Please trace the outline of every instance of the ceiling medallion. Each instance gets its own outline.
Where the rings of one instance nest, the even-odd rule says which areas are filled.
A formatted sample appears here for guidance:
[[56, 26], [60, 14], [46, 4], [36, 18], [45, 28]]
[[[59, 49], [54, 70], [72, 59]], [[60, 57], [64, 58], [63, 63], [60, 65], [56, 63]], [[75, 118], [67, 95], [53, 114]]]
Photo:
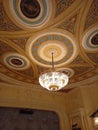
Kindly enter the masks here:
[[92, 44], [97, 46], [98, 44], [98, 33], [96, 34], [92, 37], [91, 42]]
[[7, 6], [7, 10], [5, 7], [6, 12], [14, 23], [21, 28], [25, 29], [29, 29], [33, 28], [34, 29], [38, 28], [38, 29], [42, 27], [47, 24], [49, 20], [53, 14], [52, 3], [53, 3], [52, 0], [6, 0], [8, 1], [4, 2], [5, 6]]
[[70, 68], [59, 68], [57, 69], [55, 70], [57, 71], [65, 73], [70, 79], [75, 73], [74, 70]]
[[12, 58], [11, 61], [12, 64], [17, 66], [22, 65], [22, 61], [18, 58]]
[[24, 56], [17, 53], [7, 53], [6, 55], [5, 53], [3, 57], [5, 65], [10, 68], [12, 69], [19, 70], [24, 70], [29, 68], [30, 67], [30, 63], [28, 59]]
[[26, 45], [26, 51], [32, 60], [37, 64], [41, 66], [50, 68], [51, 66], [51, 54], [53, 51], [55, 60], [55, 66], [58, 67], [65, 65], [66, 65], [72, 61], [76, 56], [78, 52], [76, 49], [76, 44], [74, 44], [74, 39], [69, 38], [68, 36], [63, 34], [64, 33], [56, 32], [51, 32], [53, 33], [47, 32], [49, 33], [44, 33], [38, 36], [34, 37], [32, 36], [28, 41]]
[[91, 28], [93, 29], [89, 30], [89, 32], [87, 32], [84, 36], [82, 44], [85, 49], [89, 51], [98, 51], [98, 29]]
[[53, 54], [52, 52], [52, 71], [50, 72], [45, 73], [40, 76], [39, 78], [39, 82], [42, 87], [50, 91], [57, 91], [65, 87], [68, 83], [69, 79], [67, 75], [62, 72], [59, 72], [55, 71], [54, 65]]
[[52, 51], [54, 54], [55, 62], [57, 62], [63, 58], [65, 57], [68, 52], [67, 53], [67, 48], [63, 45], [65, 44], [57, 41], [48, 41], [50, 42], [46, 41], [42, 43], [41, 44], [38, 48], [38, 54], [39, 58], [42, 58], [40, 59], [45, 60], [51, 63], [51, 55]]
[[20, 8], [22, 12], [26, 17], [30, 18], [34, 18], [38, 17], [38, 16], [40, 13], [40, 5], [37, 0], [21, 0], [20, 4]]

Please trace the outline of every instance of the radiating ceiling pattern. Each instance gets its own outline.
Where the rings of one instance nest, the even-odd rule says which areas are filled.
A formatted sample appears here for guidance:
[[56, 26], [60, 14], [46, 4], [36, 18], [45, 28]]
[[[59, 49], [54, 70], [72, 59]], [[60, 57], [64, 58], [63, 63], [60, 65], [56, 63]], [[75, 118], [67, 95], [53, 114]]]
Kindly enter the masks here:
[[[78, 82], [93, 77], [98, 74], [98, 0], [84, 0], [86, 1], [78, 0], [68, 0], [70, 1], [62, 0], [30, 0], [0, 0], [0, 60], [0, 73], [5, 76], [10, 77], [10, 78], [23, 83], [39, 85], [38, 78], [40, 74], [51, 70], [51, 53], [54, 52], [54, 61], [55, 67], [57, 71], [61, 71], [65, 73], [69, 76], [70, 80], [69, 84]], [[6, 82], [6, 78], [1, 77], [3, 81]]]
[[69, 38], [67, 37], [69, 36], [64, 35], [64, 32], [61, 33], [60, 29], [58, 32], [48, 32], [41, 34], [41, 36], [39, 35], [35, 37], [37, 38], [31, 37], [33, 38], [29, 39], [29, 42], [27, 42], [26, 50], [29, 56], [34, 61], [38, 64], [44, 66], [51, 66], [51, 62], [52, 52], [54, 53], [55, 65], [55, 66], [59, 66], [65, 64], [67, 64], [72, 61], [74, 57], [75, 57], [77, 53], [76, 52], [76, 48], [74, 40], [73, 40]]

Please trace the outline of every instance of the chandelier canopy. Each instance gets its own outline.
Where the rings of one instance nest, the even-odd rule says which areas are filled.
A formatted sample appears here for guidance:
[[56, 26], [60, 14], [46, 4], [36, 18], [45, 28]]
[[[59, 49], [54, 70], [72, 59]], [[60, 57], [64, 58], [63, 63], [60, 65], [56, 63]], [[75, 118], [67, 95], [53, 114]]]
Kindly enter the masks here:
[[40, 76], [39, 78], [39, 82], [42, 87], [45, 88], [50, 91], [57, 91], [61, 89], [67, 85], [69, 80], [68, 76], [62, 72], [59, 72], [55, 71], [53, 57], [53, 52], [52, 54], [52, 71], [50, 72], [45, 73]]

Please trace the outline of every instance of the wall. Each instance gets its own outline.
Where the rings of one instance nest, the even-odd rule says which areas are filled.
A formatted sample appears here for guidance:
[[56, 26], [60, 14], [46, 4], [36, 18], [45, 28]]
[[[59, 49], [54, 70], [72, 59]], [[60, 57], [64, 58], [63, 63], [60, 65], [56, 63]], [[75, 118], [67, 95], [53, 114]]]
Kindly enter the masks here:
[[67, 98], [67, 109], [69, 113], [72, 113], [75, 109], [75, 111], [83, 107], [83, 101], [81, 92], [80, 88], [75, 88], [77, 89], [74, 89], [68, 93]]
[[32, 109], [22, 109], [12, 108], [0, 107], [0, 130], [60, 130], [59, 125], [59, 119], [56, 113], [51, 111], [42, 110]]
[[25, 108], [30, 108], [42, 110], [48, 110], [56, 112], [58, 114], [60, 122], [60, 130], [68, 130], [70, 129], [69, 126], [68, 118], [66, 112], [65, 103], [66, 105], [66, 97], [65, 99], [66, 95], [64, 93], [64, 95], [58, 92], [59, 93], [55, 92], [57, 93], [54, 92], [42, 91], [39, 89], [33, 89], [33, 88], [28, 86], [24, 87], [23, 86], [11, 85], [11, 83], [8, 87], [8, 84], [6, 84], [2, 83], [1, 85], [0, 83], [0, 106], [16, 107], [17, 109], [18, 107]]
[[58, 114], [60, 121], [60, 130], [72, 130], [72, 122], [77, 119], [77, 121], [80, 117], [80, 121], [78, 123], [82, 124], [82, 129], [85, 130], [95, 130], [92, 120], [89, 116], [98, 108], [98, 90], [97, 83], [95, 83], [92, 85], [85, 85], [78, 88], [74, 89], [68, 93], [53, 92], [43, 91], [39, 90], [41, 89], [34, 89], [31, 87], [27, 86], [23, 87], [24, 86], [11, 85], [10, 83], [10, 85], [3, 83], [1, 83], [0, 86], [0, 106], [20, 107], [25, 108], [30, 108], [42, 110], [49, 110], [54, 111]]
[[[90, 128], [90, 130], [95, 130], [93, 122], [93, 120], [94, 119], [90, 118], [90, 115], [95, 111], [96, 111], [97, 108], [98, 110], [98, 84], [95, 82], [94, 84], [90, 86], [89, 84], [88, 86], [81, 88], [81, 90], [82, 94], [84, 103], [84, 107], [86, 112], [87, 118]], [[98, 128], [96, 129], [98, 130]]]
[[[82, 96], [81, 90], [78, 86], [78, 88], [76, 88], [69, 92], [67, 96], [67, 110], [69, 118], [69, 122], [70, 122], [71, 129], [75, 127], [76, 128], [77, 127], [82, 129], [80, 130], [88, 130], [87, 122], [85, 114], [84, 105], [83, 97]], [[74, 125], [77, 124], [76, 126]]]
[[[79, 88], [74, 89], [70, 92], [68, 93], [67, 98], [67, 112], [69, 116], [70, 125], [72, 125], [72, 120], [78, 120], [78, 117], [80, 117], [80, 121], [81, 120], [79, 124], [83, 130], [95, 130], [94, 123], [93, 124], [93, 119], [89, 116], [95, 111], [96, 111], [97, 108], [98, 110], [98, 82], [93, 82], [93, 84], [89, 84], [83, 85], [80, 87], [79, 85]], [[97, 130], [98, 130], [98, 128], [95, 129]]]

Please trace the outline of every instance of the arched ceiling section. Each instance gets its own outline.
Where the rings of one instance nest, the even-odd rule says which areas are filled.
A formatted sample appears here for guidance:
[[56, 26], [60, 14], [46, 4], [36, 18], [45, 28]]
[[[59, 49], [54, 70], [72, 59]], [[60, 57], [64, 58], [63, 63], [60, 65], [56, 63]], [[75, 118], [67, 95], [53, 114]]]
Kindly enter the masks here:
[[[0, 60], [0, 74], [4, 76], [1, 78], [0, 82], [8, 82], [5, 77], [12, 79], [12, 83], [14, 83], [13, 80], [15, 80], [15, 84], [20, 82], [26, 84], [30, 85], [32, 84], [39, 85], [38, 80], [39, 75], [44, 72], [49, 71], [51, 67], [51, 52], [53, 51], [55, 55], [54, 56], [55, 65], [56, 69], [65, 73], [69, 75], [70, 81], [67, 87], [63, 88], [65, 89], [73, 83], [77, 83], [77, 82], [86, 80], [87, 79], [92, 78], [98, 74], [98, 0], [68, 0], [70, 1], [62, 0], [17, 0], [0, 0]], [[11, 84], [11, 79], [10, 82]]]

